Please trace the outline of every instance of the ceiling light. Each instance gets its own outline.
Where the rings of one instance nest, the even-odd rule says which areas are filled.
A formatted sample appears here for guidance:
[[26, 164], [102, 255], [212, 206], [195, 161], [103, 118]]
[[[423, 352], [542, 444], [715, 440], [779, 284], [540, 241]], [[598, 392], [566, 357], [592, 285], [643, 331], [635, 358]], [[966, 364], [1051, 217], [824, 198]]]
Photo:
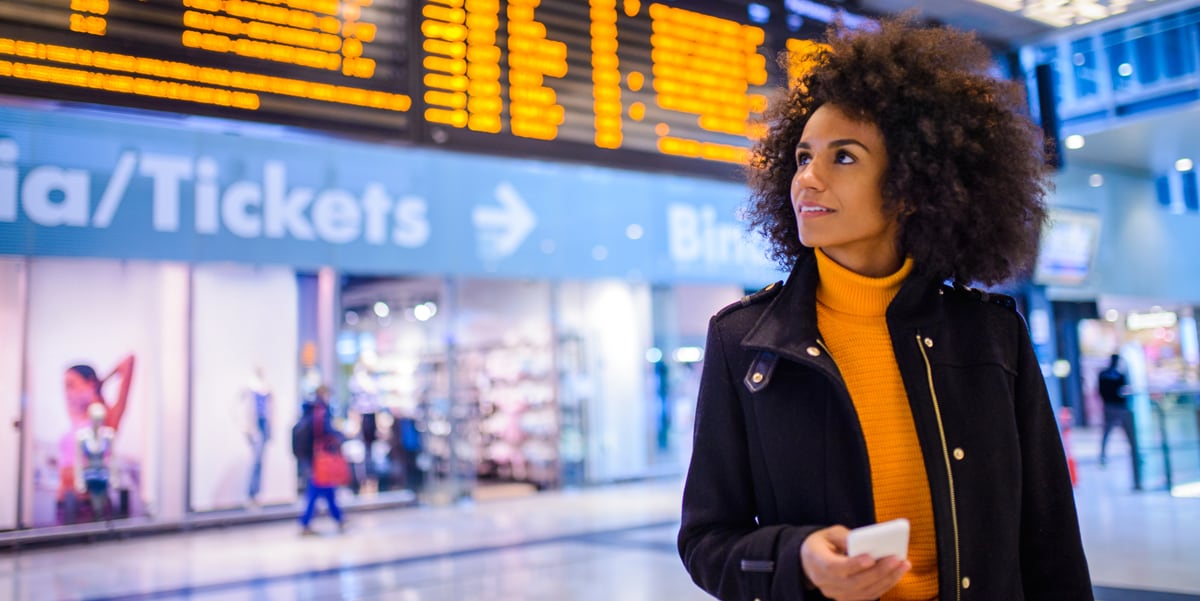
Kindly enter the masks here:
[[1099, 187], [1103, 186], [1104, 180], [1102, 174], [1098, 173], [1094, 173], [1089, 176], [1088, 182], [1091, 187]]
[[1076, 134], [1068, 136], [1065, 140], [1065, 145], [1068, 149], [1075, 150], [1083, 148], [1085, 144], [1085, 138], [1081, 135]]
[[1118, 74], [1123, 77], [1127, 77], [1131, 76], [1133, 72], [1133, 66], [1129, 63], [1121, 63], [1118, 67]]
[[416, 305], [413, 309], [414, 318], [422, 322], [427, 321], [437, 314], [437, 307], [436, 303], [431, 301]]
[[770, 19], [771, 10], [767, 6], [757, 3], [750, 3], [747, 7], [750, 20], [760, 24], [767, 23]]
[[385, 318], [389, 316], [390, 312], [390, 308], [386, 302], [380, 301], [373, 304], [373, 311], [377, 316], [381, 318]]
[[[1103, 3], [1093, 0], [975, 0], [976, 2], [1019, 14], [1028, 19], [1038, 21], [1054, 27], [1066, 27], [1095, 21], [1126, 12], [1131, 5], [1139, 3], [1138, 0], [1112, 0]], [[1140, 0], [1146, 3], [1154, 0]]]
[[1189, 158], [1180, 158], [1175, 163], [1175, 169], [1180, 172], [1184, 172], [1189, 171], [1193, 169], [1193, 161]]
[[1053, 363], [1052, 374], [1061, 379], [1069, 376], [1071, 372], [1071, 362], [1065, 359], [1058, 359]]

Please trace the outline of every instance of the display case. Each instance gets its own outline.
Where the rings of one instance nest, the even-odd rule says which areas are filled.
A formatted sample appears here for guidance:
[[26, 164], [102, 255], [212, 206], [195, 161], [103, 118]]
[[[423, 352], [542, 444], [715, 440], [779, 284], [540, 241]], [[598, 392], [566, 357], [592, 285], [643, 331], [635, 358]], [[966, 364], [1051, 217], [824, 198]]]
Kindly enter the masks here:
[[532, 484], [540, 489], [556, 487], [559, 483], [560, 464], [559, 441], [560, 424], [552, 352], [548, 346], [529, 344], [508, 345], [463, 350], [458, 353], [458, 377], [464, 389], [459, 401], [468, 401], [474, 414], [478, 416], [477, 475], [484, 482], [522, 482]]

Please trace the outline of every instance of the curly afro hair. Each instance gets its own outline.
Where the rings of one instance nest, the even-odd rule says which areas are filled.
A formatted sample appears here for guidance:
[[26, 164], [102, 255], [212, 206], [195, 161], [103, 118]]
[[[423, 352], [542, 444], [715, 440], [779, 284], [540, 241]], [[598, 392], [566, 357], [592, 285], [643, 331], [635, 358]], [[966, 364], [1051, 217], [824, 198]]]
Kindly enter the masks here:
[[790, 183], [796, 171], [794, 150], [811, 115], [823, 104], [835, 105], [851, 118], [879, 126], [887, 148], [888, 165], [883, 184], [884, 210], [899, 221], [898, 246], [902, 256], [913, 256], [915, 269], [935, 277], [969, 283], [997, 284], [1029, 272], [1047, 212], [1044, 202], [1050, 171], [1040, 129], [1026, 116], [1024, 95], [1019, 85], [990, 76], [991, 53], [971, 34], [944, 27], [922, 28], [909, 16], [884, 20], [872, 31], [850, 31], [840, 24], [829, 27], [824, 44], [800, 59], [812, 66], [782, 99], [767, 110], [767, 133], [754, 147], [747, 170], [752, 193], [747, 214], [749, 226], [769, 240], [771, 257], [788, 270], [813, 250], [802, 245], [790, 197]]

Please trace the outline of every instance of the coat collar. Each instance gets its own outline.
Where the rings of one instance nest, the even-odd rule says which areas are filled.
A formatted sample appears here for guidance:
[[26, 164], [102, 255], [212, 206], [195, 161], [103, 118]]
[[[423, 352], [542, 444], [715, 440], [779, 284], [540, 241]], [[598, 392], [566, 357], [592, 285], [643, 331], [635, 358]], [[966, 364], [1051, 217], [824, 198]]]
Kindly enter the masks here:
[[[816, 292], [818, 281], [817, 261], [813, 253], [807, 253], [796, 262], [782, 289], [765, 309], [763, 313], [741, 341], [743, 347], [770, 351], [794, 359], [803, 359], [807, 353], [807, 348], [822, 340], [817, 326], [816, 307]], [[887, 311], [888, 324], [893, 330], [896, 326], [923, 327], [937, 319], [936, 302], [940, 282], [921, 273], [919, 267], [905, 280]]]

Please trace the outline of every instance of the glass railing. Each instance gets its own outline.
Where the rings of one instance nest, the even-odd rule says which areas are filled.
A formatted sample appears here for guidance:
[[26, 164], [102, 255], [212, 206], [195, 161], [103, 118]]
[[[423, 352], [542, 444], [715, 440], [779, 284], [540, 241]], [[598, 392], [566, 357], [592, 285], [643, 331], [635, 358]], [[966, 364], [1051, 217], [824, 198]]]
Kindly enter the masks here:
[[1187, 10], [1121, 25], [1115, 24], [1106, 29], [1089, 28], [1073, 34], [1068, 33], [1022, 49], [1021, 64], [1033, 91], [1034, 70], [1038, 64], [1049, 64], [1053, 67], [1059, 117], [1064, 121], [1102, 115], [1117, 116], [1137, 112], [1140, 107], [1157, 107], [1196, 101], [1200, 90], [1200, 6]]

